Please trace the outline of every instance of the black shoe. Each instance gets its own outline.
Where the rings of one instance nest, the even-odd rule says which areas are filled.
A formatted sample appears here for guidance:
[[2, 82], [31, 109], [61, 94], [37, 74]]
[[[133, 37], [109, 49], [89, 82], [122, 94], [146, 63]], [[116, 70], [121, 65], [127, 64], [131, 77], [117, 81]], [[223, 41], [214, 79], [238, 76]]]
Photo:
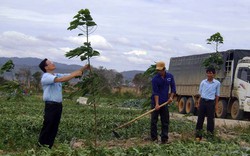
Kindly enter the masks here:
[[196, 142], [200, 142], [201, 140], [201, 138], [197, 137], [195, 138]]
[[162, 139], [161, 144], [168, 144], [168, 140], [163, 140]]
[[151, 138], [151, 142], [158, 143], [158, 139], [156, 138]]

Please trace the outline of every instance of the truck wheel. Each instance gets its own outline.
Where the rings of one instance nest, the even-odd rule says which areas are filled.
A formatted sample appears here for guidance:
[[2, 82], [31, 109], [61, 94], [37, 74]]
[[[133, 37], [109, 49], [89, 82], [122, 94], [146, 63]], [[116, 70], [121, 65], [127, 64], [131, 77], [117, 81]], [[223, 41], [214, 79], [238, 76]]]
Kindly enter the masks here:
[[195, 108], [194, 106], [194, 102], [192, 97], [189, 97], [186, 103], [186, 105], [185, 109], [187, 114], [194, 113], [194, 108]]
[[227, 114], [227, 102], [224, 100], [219, 100], [218, 105], [218, 110], [216, 112], [216, 116], [219, 118], [225, 118]]
[[186, 97], [182, 97], [178, 104], [179, 113], [184, 114], [186, 113], [185, 107], [186, 105], [186, 101], [187, 101]]
[[239, 101], [237, 100], [235, 100], [232, 105], [231, 110], [231, 115], [232, 119], [239, 120], [243, 118], [243, 112], [244, 114], [243, 110], [240, 110], [240, 108]]

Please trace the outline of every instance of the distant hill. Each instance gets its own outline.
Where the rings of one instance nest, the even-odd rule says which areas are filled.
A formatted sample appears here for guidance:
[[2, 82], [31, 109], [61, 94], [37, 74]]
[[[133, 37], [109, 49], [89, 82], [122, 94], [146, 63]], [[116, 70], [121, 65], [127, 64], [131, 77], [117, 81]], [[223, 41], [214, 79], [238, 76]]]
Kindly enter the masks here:
[[[22, 68], [30, 69], [30, 70], [32, 74], [38, 71], [41, 72], [40, 67], [39, 69], [38, 65], [42, 60], [43, 59], [29, 57], [23, 58], [13, 57], [7, 58], [9, 57], [0, 57], [0, 67], [10, 59], [12, 60], [15, 65], [14, 72], [16, 72], [20, 70]], [[69, 73], [80, 68], [82, 66], [78, 65], [70, 65], [54, 62], [56, 66], [57, 67], [56, 72], [63, 73]], [[119, 72], [123, 75], [124, 79], [125, 80], [132, 81], [132, 80], [136, 74], [141, 73], [145, 72], [144, 71], [134, 70], [130, 71]], [[11, 77], [11, 73], [6, 73], [5, 76], [10, 77]]]
[[[15, 65], [14, 71], [18, 71], [21, 68], [29, 68], [31, 71], [31, 73], [34, 73], [38, 71], [41, 71], [39, 67], [38, 66], [42, 59], [29, 57], [25, 58], [12, 57], [10, 58], [4, 57], [0, 57], [0, 66], [1, 66], [7, 61], [10, 59], [12, 60]], [[70, 65], [54, 62], [57, 68], [56, 71], [59, 72], [65, 73], [72, 72], [72, 70], [76, 70], [80, 68], [82, 66], [76, 65]]]
[[127, 71], [121, 72], [122, 76], [123, 74], [124, 80], [132, 81], [135, 75], [139, 73], [144, 73], [144, 71], [137, 70], [133, 70], [131, 71]]

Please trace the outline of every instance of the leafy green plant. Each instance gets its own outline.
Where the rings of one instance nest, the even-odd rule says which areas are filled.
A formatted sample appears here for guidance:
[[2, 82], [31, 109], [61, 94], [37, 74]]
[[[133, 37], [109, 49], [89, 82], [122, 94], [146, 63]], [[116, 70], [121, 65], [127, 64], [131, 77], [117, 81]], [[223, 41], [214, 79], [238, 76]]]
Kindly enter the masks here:
[[18, 83], [20, 82], [14, 81], [5, 81], [2, 85], [1, 83], [0, 90], [1, 91], [2, 91], [6, 98], [8, 100], [14, 99], [15, 100], [24, 100], [23, 93], [23, 87]]
[[143, 104], [144, 109], [145, 108], [149, 108], [149, 107], [151, 103], [151, 95], [150, 97], [152, 90], [152, 88], [151, 81], [154, 75], [156, 75], [157, 71], [155, 70], [156, 68], [156, 64], [154, 64], [150, 66], [143, 74], [143, 75], [147, 80], [148, 78], [148, 85], [144, 86], [143, 91], [143, 95], [148, 96], [144, 98], [146, 98], [146, 99]]
[[211, 37], [206, 40], [207, 42], [207, 44], [215, 44], [215, 49], [217, 53], [218, 51], [219, 45], [222, 44], [223, 44], [224, 40], [220, 33], [218, 32], [214, 34], [210, 36]]
[[214, 44], [215, 46], [215, 48], [216, 52], [211, 54], [210, 56], [203, 61], [203, 65], [205, 68], [212, 67], [214, 67], [218, 72], [221, 68], [222, 63], [223, 65], [223, 60], [222, 56], [218, 51], [219, 45], [222, 44], [223, 44], [223, 40], [224, 40], [220, 33], [218, 32], [216, 33], [211, 36], [206, 40], [207, 42], [207, 44]]
[[222, 55], [218, 52], [214, 52], [216, 53], [212, 53], [208, 58], [203, 61], [203, 66], [207, 68], [210, 67], [214, 67], [218, 72], [221, 68], [221, 66], [223, 63]]
[[[23, 88], [19, 82], [15, 81], [4, 80], [4, 81], [0, 83], [0, 92], [2, 92], [1, 94], [5, 96], [7, 100], [14, 99], [20, 100], [24, 100], [23, 95]], [[8, 60], [0, 69], [0, 75], [4, 74], [4, 72], [11, 72], [14, 68], [15, 66], [12, 60]]]
[[[80, 36], [85, 35], [86, 37], [86, 42], [83, 43], [83, 46], [78, 47], [66, 53], [65, 57], [71, 58], [76, 57], [80, 57], [81, 61], [87, 60], [89, 65], [91, 65], [90, 60], [92, 57], [100, 55], [100, 53], [92, 48], [90, 43], [89, 40], [89, 35], [95, 31], [97, 25], [96, 24], [93, 20], [88, 9], [82, 9], [78, 11], [77, 15], [73, 16], [74, 20], [70, 22], [70, 27], [69, 25], [68, 30], [73, 30], [77, 28], [82, 32], [77, 35]], [[94, 73], [90, 69], [90, 73], [87, 77], [83, 77], [81, 82], [80, 82], [75, 86], [79, 88], [78, 89], [73, 95], [81, 94], [81, 96], [85, 96], [88, 95], [88, 99], [87, 103], [92, 104], [93, 104], [94, 108], [94, 119], [95, 125], [94, 123], [95, 141], [95, 146], [97, 146], [97, 123], [96, 108], [96, 104], [97, 104], [100, 97], [101, 88], [99, 88], [101, 81], [101, 79], [98, 74]]]
[[13, 69], [14, 69], [15, 66], [12, 60], [8, 60], [0, 69], [0, 75], [4, 73], [5, 72], [9, 72]]
[[80, 36], [85, 35], [86, 37], [86, 42], [83, 43], [83, 46], [78, 47], [68, 52], [67, 52], [65, 56], [69, 58], [78, 57], [80, 56], [81, 61], [88, 60], [89, 65], [90, 63], [90, 59], [91, 57], [100, 55], [100, 53], [92, 48], [91, 45], [91, 43], [89, 41], [89, 35], [94, 32], [97, 25], [96, 24], [90, 14], [90, 11], [87, 9], [82, 9], [78, 11], [77, 15], [73, 16], [74, 20], [70, 22], [70, 27], [69, 25], [68, 30], [73, 30], [77, 28], [84, 34], [80, 33], [77, 35]]

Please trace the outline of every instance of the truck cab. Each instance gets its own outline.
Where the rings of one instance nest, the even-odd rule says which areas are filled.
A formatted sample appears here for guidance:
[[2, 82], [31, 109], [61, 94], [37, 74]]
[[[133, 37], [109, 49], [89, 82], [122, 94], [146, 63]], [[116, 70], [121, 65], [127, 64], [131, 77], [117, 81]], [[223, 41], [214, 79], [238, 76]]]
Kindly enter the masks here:
[[231, 107], [231, 114], [232, 118], [239, 119], [243, 118], [243, 113], [246, 112], [250, 112], [250, 57], [244, 57], [243, 59], [239, 60], [235, 71], [234, 81], [234, 85], [232, 94], [235, 99]]

